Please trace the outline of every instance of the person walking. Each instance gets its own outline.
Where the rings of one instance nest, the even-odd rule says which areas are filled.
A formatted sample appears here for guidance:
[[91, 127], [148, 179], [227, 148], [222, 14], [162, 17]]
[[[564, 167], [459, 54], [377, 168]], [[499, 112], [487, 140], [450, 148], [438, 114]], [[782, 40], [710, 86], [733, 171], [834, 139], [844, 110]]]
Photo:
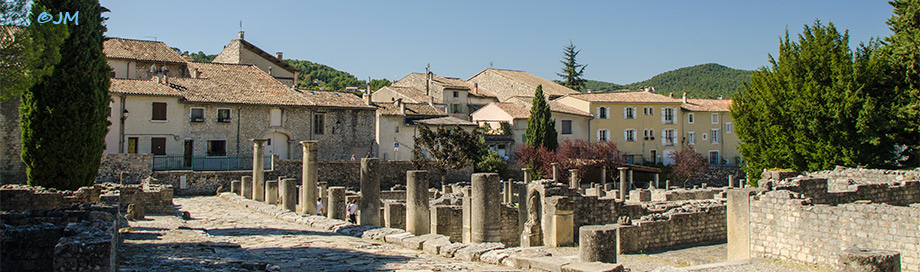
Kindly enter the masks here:
[[357, 215], [357, 210], [358, 206], [355, 204], [356, 200], [352, 200], [347, 206], [346, 210], [347, 210], [348, 221], [354, 224], [358, 224], [356, 219]]
[[324, 211], [323, 209], [324, 207], [322, 203], [321, 198], [317, 198], [317, 215], [322, 216]]

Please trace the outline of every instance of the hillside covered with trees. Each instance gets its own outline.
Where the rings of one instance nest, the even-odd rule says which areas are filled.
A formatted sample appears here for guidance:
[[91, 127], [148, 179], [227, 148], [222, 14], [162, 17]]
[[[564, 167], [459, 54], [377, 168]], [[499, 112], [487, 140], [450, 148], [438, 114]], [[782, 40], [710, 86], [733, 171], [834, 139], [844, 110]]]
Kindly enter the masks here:
[[603, 92], [616, 91], [625, 89], [636, 90], [650, 86], [655, 87], [657, 93], [666, 94], [672, 92], [676, 95], [687, 92], [689, 96], [697, 98], [717, 98], [721, 96], [728, 98], [737, 90], [742, 87], [744, 82], [749, 82], [753, 71], [735, 69], [714, 63], [708, 63], [694, 66], [681, 68], [659, 74], [647, 80], [624, 85], [594, 80], [587, 80], [585, 88]]

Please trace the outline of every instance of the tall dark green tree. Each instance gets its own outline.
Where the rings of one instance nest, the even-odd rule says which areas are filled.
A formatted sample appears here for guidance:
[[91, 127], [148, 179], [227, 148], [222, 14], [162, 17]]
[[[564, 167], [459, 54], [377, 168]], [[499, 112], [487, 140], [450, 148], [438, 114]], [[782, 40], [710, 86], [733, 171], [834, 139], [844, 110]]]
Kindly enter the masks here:
[[871, 41], [854, 52], [848, 45], [848, 33], [838, 33], [833, 24], [824, 25], [816, 21], [813, 26], [805, 26], [797, 41], [791, 40], [787, 32], [780, 45], [778, 58], [770, 57], [770, 67], [761, 67], [735, 96], [731, 114], [735, 121], [741, 150], [747, 162], [745, 170], [749, 176], [758, 177], [764, 168], [787, 168], [799, 171], [814, 171], [832, 168], [836, 165], [852, 166], [893, 167], [896, 142], [890, 137], [893, 99], [896, 95], [893, 87], [880, 71], [885, 69], [885, 64], [879, 53], [879, 42]]
[[898, 86], [898, 93], [896, 113], [899, 131], [895, 132], [898, 142], [904, 144], [901, 163], [905, 166], [920, 167], [920, 0], [896, 0], [888, 2], [894, 7], [894, 14], [887, 22], [894, 34], [884, 39], [889, 44], [884, 47], [887, 54], [891, 59], [894, 72], [893, 76]]
[[[94, 0], [36, 0], [34, 4], [46, 7], [51, 13], [62, 12], [80, 12], [76, 21], [66, 21], [70, 35], [64, 40], [60, 48], [61, 59], [51, 74], [22, 94], [22, 103], [20, 108], [23, 152], [22, 158], [26, 165], [27, 180], [30, 185], [66, 189], [73, 189], [93, 184], [104, 148], [104, 138], [108, 128], [110, 70], [103, 52], [103, 34], [106, 30], [101, 13], [109, 11]], [[32, 23], [37, 24], [33, 16]]]
[[535, 147], [542, 146], [550, 150], [555, 150], [558, 146], [557, 133], [555, 129], [555, 123], [552, 117], [551, 110], [547, 102], [542, 89], [542, 84], [536, 88], [526, 130], [525, 140], [525, 144]]
[[561, 62], [564, 66], [561, 73], [556, 74], [562, 78], [562, 80], [557, 82], [567, 87], [580, 92], [585, 86], [586, 80], [582, 78], [585, 69], [587, 65], [578, 64], [576, 61], [576, 57], [580, 50], [577, 50], [570, 40], [570, 45], [564, 48], [564, 58]]

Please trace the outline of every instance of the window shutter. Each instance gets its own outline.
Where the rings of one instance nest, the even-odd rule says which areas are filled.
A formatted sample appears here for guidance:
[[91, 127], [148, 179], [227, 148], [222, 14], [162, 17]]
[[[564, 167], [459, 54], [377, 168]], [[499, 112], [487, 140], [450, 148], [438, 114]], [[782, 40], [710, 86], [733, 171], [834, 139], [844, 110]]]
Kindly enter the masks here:
[[666, 141], [667, 137], [666, 130], [668, 129], [662, 129], [661, 138], [661, 143], [663, 146], [666, 145]]
[[627, 119], [628, 117], [628, 107], [624, 107], [623, 110], [623, 115], [624, 119]]
[[628, 141], [628, 134], [629, 130], [627, 129], [625, 129], [624, 132], [624, 141]]
[[[661, 123], [664, 124], [665, 124], [666, 120], [665, 119], [665, 109], [667, 108], [662, 107], [661, 110]], [[663, 133], [662, 135], [664, 135]]]

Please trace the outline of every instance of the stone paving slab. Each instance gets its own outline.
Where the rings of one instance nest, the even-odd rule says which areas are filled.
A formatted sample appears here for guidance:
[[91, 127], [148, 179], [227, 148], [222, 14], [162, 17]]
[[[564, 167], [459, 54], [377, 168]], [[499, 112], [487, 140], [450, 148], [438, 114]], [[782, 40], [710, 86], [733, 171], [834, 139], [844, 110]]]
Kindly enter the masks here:
[[561, 272], [624, 272], [623, 264], [613, 264], [597, 262], [575, 262], [562, 266]]
[[455, 254], [455, 258], [458, 259], [468, 261], [479, 261], [481, 255], [485, 253], [493, 250], [500, 249], [504, 248], [504, 245], [500, 243], [478, 243], [458, 250]]

